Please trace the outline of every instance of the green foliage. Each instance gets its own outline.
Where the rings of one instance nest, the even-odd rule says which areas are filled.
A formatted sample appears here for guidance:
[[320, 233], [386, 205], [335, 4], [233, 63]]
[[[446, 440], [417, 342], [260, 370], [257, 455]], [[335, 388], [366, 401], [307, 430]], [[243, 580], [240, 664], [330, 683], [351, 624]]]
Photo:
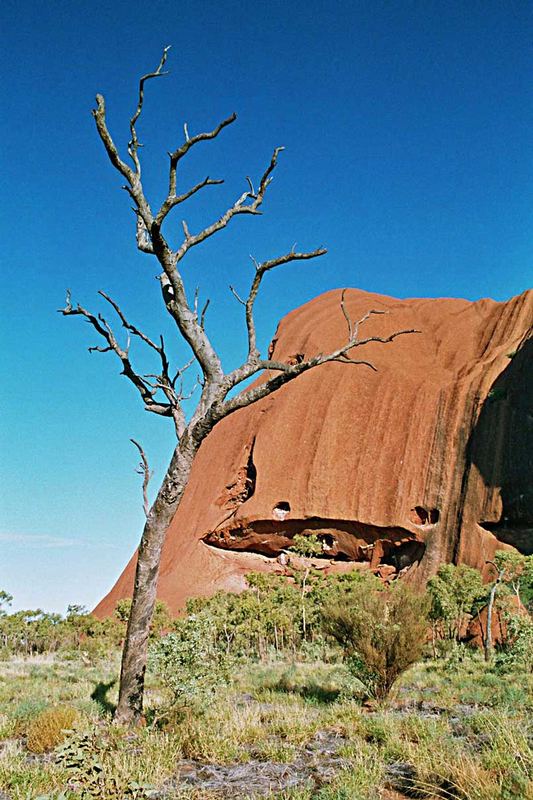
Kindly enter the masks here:
[[304, 557], [322, 556], [323, 552], [323, 548], [322, 543], [315, 534], [306, 536], [298, 534], [292, 539], [292, 544], [288, 549], [291, 551]]
[[[170, 630], [172, 626], [172, 618], [170, 612], [166, 603], [160, 600], [156, 600], [154, 611], [150, 627], [150, 639], [153, 640], [161, 636], [161, 634]], [[114, 614], [117, 620], [125, 625], [128, 622], [131, 609], [131, 598], [123, 598], [116, 603]]]
[[206, 614], [197, 614], [175, 622], [175, 632], [161, 638], [152, 644], [149, 651], [149, 666], [171, 693], [174, 707], [180, 710], [191, 709], [197, 712], [202, 711], [212, 699], [218, 688], [229, 680], [231, 661], [227, 653], [217, 639], [215, 626]]
[[445, 638], [459, 640], [465, 629], [468, 620], [477, 608], [487, 600], [488, 592], [478, 571], [465, 565], [456, 566], [452, 564], [445, 564], [440, 567], [436, 575], [428, 583], [428, 590], [431, 601], [430, 617], [441, 635]]
[[[13, 598], [5, 592], [0, 591], [0, 654], [25, 656], [46, 653], [83, 651], [86, 657], [93, 660], [102, 657], [109, 649], [119, 646], [124, 639], [125, 629], [131, 603], [130, 599], [119, 601], [116, 613], [111, 617], [101, 620], [89, 613], [85, 607], [75, 604], [69, 605], [64, 619], [58, 614], [46, 613], [40, 609], [34, 610], [25, 610], [9, 613], [2, 606], [8, 606]], [[172, 628], [172, 620], [166, 604], [158, 600], [151, 628], [151, 639]]]
[[238, 595], [220, 592], [210, 598], [196, 598], [189, 601], [186, 608], [189, 614], [205, 613], [213, 622], [219, 646], [236, 658], [250, 658], [264, 660], [273, 655], [277, 657], [298, 655], [314, 658], [327, 657], [330, 646], [324, 637], [323, 622], [323, 610], [326, 605], [349, 601], [350, 596], [362, 585], [378, 589], [382, 588], [381, 582], [371, 574], [354, 571], [346, 574], [326, 576], [317, 570], [293, 570], [290, 577], [268, 573], [254, 573], [247, 575], [248, 589]]
[[6, 614], [5, 606], [10, 606], [13, 599], [12, 595], [3, 590], [0, 590], [0, 617]]
[[342, 606], [338, 604], [326, 608], [324, 615], [326, 628], [335, 638], [344, 650], [348, 667], [365, 686], [369, 695], [379, 699], [386, 697], [398, 677], [414, 663], [420, 659], [427, 634], [427, 600], [416, 594], [403, 584], [396, 584], [387, 592], [369, 591], [363, 584], [350, 598], [350, 603]]
[[507, 628], [507, 636], [508, 644], [499, 650], [495, 659], [495, 670], [502, 672], [519, 671], [533, 673], [533, 621], [530, 616], [522, 613], [514, 613], [506, 612], [504, 617]]
[[517, 552], [509, 551], [497, 551], [494, 557], [494, 562], [498, 570], [502, 575], [501, 579], [516, 595], [526, 607], [530, 605], [533, 598], [533, 556], [524, 556]]
[[119, 747], [119, 741], [109, 732], [96, 729], [73, 734], [57, 752], [56, 761], [66, 770], [70, 782], [76, 786], [76, 797], [80, 800], [90, 800], [97, 797], [103, 800], [144, 800], [153, 794], [151, 786], [120, 776], [109, 765], [109, 756]]

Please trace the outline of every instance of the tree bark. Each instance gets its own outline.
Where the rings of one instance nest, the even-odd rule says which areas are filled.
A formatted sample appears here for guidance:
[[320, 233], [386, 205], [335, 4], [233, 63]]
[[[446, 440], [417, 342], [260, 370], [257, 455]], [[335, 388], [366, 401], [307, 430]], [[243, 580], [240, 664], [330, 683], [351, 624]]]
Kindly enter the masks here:
[[143, 697], [150, 625], [155, 606], [161, 554], [167, 529], [178, 507], [189, 479], [193, 461], [199, 445], [185, 437], [176, 448], [159, 493], [148, 515], [139, 547], [132, 603], [122, 657], [119, 700], [114, 718], [117, 724], [135, 725], [140, 722], [143, 711]]
[[[503, 577], [504, 571], [499, 571], [496, 579], [490, 591], [488, 604], [487, 607], [487, 625], [484, 650], [484, 657], [486, 662], [490, 661], [492, 654], [493, 645], [492, 644], [492, 624], [493, 610], [497, 589]], [[486, 562], [494, 565], [493, 562]]]

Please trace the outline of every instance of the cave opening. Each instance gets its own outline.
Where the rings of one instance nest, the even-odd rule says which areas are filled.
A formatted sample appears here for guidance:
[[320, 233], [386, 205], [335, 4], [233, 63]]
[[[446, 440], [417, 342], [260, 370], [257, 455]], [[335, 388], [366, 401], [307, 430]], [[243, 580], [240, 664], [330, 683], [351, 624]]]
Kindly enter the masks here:
[[399, 572], [415, 564], [420, 562], [425, 551], [425, 545], [421, 542], [414, 540], [397, 545], [386, 543], [390, 545], [384, 548], [384, 553], [380, 560], [380, 564], [392, 566]]
[[272, 511], [272, 515], [275, 520], [281, 521], [285, 520], [290, 512], [291, 508], [289, 501], [279, 501], [274, 507]]
[[417, 505], [410, 510], [409, 519], [413, 524], [421, 526], [432, 525], [436, 524], [439, 520], [440, 514], [439, 510], [436, 508], [427, 509], [423, 506]]

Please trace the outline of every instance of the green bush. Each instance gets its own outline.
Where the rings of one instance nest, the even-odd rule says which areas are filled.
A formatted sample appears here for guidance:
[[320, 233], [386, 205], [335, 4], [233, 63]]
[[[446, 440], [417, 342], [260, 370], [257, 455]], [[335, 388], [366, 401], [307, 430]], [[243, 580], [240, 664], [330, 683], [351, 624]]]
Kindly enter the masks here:
[[437, 573], [428, 583], [428, 591], [431, 601], [430, 617], [434, 626], [434, 632], [446, 639], [459, 641], [465, 631], [467, 623], [474, 611], [487, 601], [488, 592], [483, 583], [482, 577], [479, 571], [465, 565], [456, 566], [452, 564], [445, 564], [440, 567]]
[[495, 661], [495, 670], [502, 672], [510, 672], [517, 671], [533, 672], [533, 620], [526, 614], [508, 612], [504, 616], [507, 629], [507, 639], [509, 643], [497, 653]]
[[413, 593], [406, 585], [397, 583], [388, 591], [369, 591], [365, 585], [351, 595], [349, 604], [328, 606], [324, 612], [326, 630], [339, 642], [344, 651], [348, 668], [365, 686], [369, 695], [379, 700], [387, 696], [398, 677], [421, 657], [428, 630], [427, 612], [428, 604], [426, 597]]
[[151, 645], [149, 652], [149, 667], [160, 679], [171, 694], [174, 707], [180, 710], [190, 709], [196, 712], [203, 711], [218, 689], [229, 680], [231, 659], [217, 640], [216, 627], [207, 615], [197, 614], [175, 622], [175, 632], [161, 638]]

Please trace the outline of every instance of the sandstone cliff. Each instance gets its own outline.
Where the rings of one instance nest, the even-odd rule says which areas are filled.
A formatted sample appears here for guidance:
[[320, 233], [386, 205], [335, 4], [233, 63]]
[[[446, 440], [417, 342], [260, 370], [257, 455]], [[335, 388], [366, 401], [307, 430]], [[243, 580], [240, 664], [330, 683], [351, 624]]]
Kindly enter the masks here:
[[[372, 308], [389, 312], [366, 321], [364, 335], [384, 335], [403, 328], [418, 328], [421, 333], [402, 337], [389, 344], [371, 344], [356, 354], [376, 365], [377, 373], [364, 366], [329, 364], [307, 373], [268, 398], [227, 418], [210, 434], [200, 449], [187, 492], [166, 537], [158, 594], [176, 612], [189, 596], [245, 588], [245, 573], [254, 570], [283, 570], [281, 554], [295, 534], [316, 533], [324, 549], [316, 564], [329, 571], [368, 567], [390, 578], [399, 575], [421, 585], [444, 561], [463, 562], [481, 568], [497, 548], [513, 546], [525, 553], [532, 553], [533, 507], [533, 290], [504, 303], [450, 299], [397, 299], [350, 289], [345, 299], [351, 316], [356, 319]], [[340, 310], [340, 289], [314, 299], [282, 320], [271, 346], [276, 360], [288, 360], [330, 350], [346, 340], [346, 322]], [[117, 582], [95, 610], [100, 616], [111, 612], [117, 600], [132, 592], [134, 556]]]

